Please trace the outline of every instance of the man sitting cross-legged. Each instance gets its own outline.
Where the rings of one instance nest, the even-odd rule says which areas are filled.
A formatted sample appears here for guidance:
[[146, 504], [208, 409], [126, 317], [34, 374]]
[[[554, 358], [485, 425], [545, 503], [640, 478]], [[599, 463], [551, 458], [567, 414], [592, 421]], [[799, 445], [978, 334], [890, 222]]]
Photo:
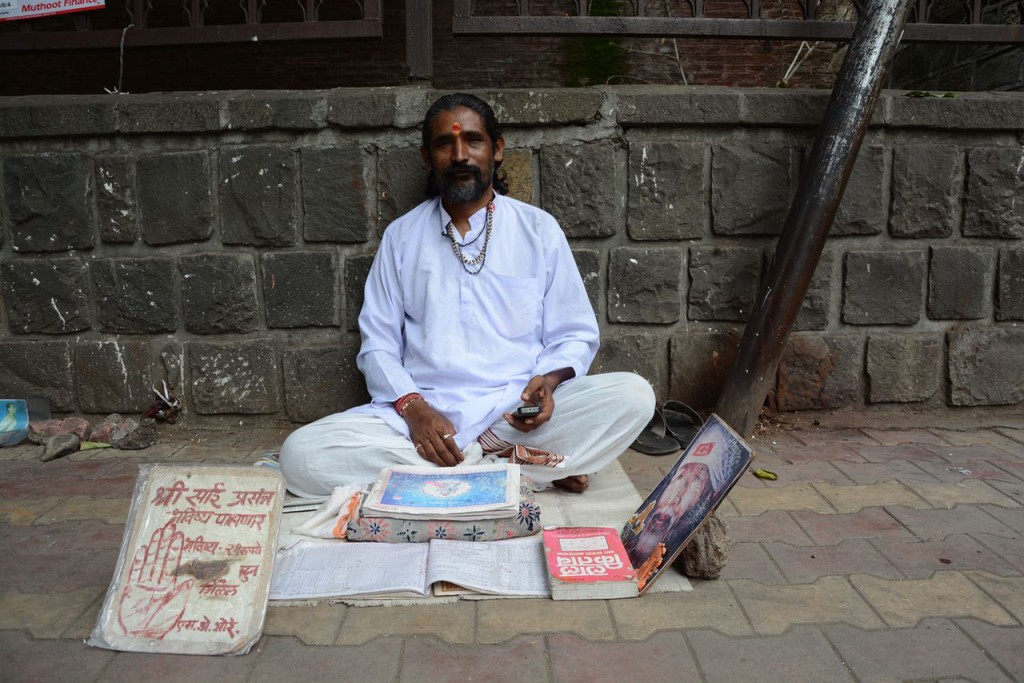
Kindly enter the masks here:
[[[611, 462], [636, 438], [654, 412], [654, 392], [646, 380], [629, 372], [585, 376], [599, 345], [597, 322], [563, 231], [550, 214], [508, 197], [503, 172], [498, 173], [506, 145], [491, 107], [474, 95], [456, 94], [442, 97], [425, 113], [421, 151], [428, 173], [429, 199], [387, 226], [368, 278], [359, 322], [362, 344], [356, 361], [366, 380], [372, 402], [301, 427], [285, 440], [279, 460], [290, 491], [302, 496], [325, 495], [338, 485], [371, 483], [383, 467], [401, 465], [463, 466], [510, 455], [539, 489], [553, 485], [580, 493], [588, 487], [587, 476]], [[522, 403], [541, 407], [536, 417], [516, 418], [513, 413]]]

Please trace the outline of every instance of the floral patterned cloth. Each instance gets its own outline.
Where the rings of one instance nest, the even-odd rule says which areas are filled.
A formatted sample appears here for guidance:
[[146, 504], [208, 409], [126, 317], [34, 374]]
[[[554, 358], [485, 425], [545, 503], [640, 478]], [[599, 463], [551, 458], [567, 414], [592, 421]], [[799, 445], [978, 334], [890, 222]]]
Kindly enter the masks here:
[[540, 508], [535, 500], [531, 482], [523, 476], [520, 483], [520, 497], [517, 515], [508, 518], [475, 520], [411, 520], [365, 515], [361, 507], [348, 523], [347, 534], [348, 541], [365, 541], [395, 543], [410, 542], [427, 542], [434, 539], [481, 541], [492, 541], [532, 535], [540, 531]]

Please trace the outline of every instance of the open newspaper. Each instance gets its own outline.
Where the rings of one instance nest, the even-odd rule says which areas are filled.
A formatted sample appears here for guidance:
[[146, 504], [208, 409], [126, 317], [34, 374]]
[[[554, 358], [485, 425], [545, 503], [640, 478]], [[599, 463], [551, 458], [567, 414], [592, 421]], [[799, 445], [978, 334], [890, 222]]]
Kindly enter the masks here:
[[342, 597], [349, 598], [406, 598], [427, 596], [435, 583], [450, 582], [479, 593], [498, 595], [550, 596], [542, 544], [537, 537], [484, 543], [435, 539], [427, 543], [392, 544], [374, 543], [337, 543], [325, 544], [301, 542], [280, 552], [270, 590], [270, 600], [288, 600]]

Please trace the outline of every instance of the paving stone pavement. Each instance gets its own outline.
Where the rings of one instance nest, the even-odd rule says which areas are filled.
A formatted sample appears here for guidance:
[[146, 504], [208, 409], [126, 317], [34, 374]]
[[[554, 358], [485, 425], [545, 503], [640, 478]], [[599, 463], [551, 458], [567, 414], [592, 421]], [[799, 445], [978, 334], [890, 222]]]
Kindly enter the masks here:
[[[0, 449], [0, 681], [272, 681], [329, 679], [339, 681], [621, 681], [626, 680], [763, 681], [1024, 680], [1024, 419], [1002, 419], [992, 427], [775, 425], [752, 439], [760, 466], [777, 471], [777, 482], [746, 475], [721, 508], [734, 537], [731, 559], [719, 581], [697, 581], [693, 592], [610, 601], [495, 600], [420, 607], [270, 607], [262, 639], [250, 654], [237, 657], [164, 656], [113, 652], [85, 646], [114, 568], [138, 464], [150, 462], [251, 462], [280, 443], [280, 432], [185, 437], [163, 427], [158, 445], [140, 452], [90, 451], [42, 464], [33, 445]], [[626, 451], [621, 462], [642, 493], [650, 489], [674, 461]]]

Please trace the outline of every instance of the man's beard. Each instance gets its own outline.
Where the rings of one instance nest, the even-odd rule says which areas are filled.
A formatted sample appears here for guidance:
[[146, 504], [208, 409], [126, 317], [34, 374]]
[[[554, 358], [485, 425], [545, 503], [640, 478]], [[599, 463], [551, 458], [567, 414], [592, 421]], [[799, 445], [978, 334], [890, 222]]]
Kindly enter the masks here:
[[[463, 164], [449, 167], [441, 177], [434, 173], [434, 184], [438, 194], [446, 201], [455, 204], [459, 204], [476, 201], [483, 197], [488, 187], [488, 183], [484, 178], [481, 168], [467, 164]], [[472, 174], [470, 178], [457, 178], [456, 175], [468, 173]]]

